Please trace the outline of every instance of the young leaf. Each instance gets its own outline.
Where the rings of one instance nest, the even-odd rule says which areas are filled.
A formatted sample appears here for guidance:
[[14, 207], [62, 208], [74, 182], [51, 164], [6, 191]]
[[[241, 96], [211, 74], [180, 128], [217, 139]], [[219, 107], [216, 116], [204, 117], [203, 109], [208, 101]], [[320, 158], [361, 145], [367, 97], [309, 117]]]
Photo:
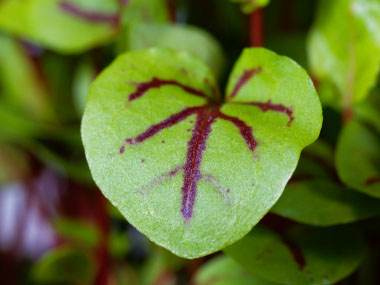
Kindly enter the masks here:
[[[62, 53], [79, 53], [110, 40], [116, 35], [118, 31], [120, 12], [119, 1], [114, 0], [110, 1], [60, 0], [30, 0], [26, 1], [8, 0], [0, 2], [0, 27], [17, 35], [24, 36], [41, 44]], [[18, 22], [23, 23], [18, 26]]]
[[301, 149], [316, 140], [321, 127], [322, 119], [320, 103], [311, 81], [304, 70], [291, 60], [261, 48], [245, 49], [235, 66], [228, 83], [226, 102], [221, 101], [214, 78], [205, 64], [196, 58], [185, 53], [157, 48], [126, 53], [121, 56], [96, 79], [91, 87], [82, 123], [82, 137], [88, 162], [94, 179], [107, 198], [117, 207], [130, 223], [156, 243], [183, 257], [194, 258], [214, 252], [241, 238], [255, 225], [277, 200], [296, 166]]
[[344, 126], [339, 138], [336, 153], [336, 164], [339, 176], [343, 182], [357, 190], [377, 198], [380, 198], [380, 155], [379, 151], [380, 147], [380, 143], [379, 134], [363, 124], [356, 120], [352, 120]]
[[231, 258], [225, 255], [221, 255], [208, 261], [205, 265], [200, 268], [196, 275], [194, 284], [203, 285], [274, 285], [278, 283], [274, 283], [260, 279], [251, 275], [235, 261]]
[[333, 151], [331, 147], [319, 140], [304, 150], [294, 175], [288, 184], [279, 200], [271, 210], [274, 213], [302, 223], [319, 226], [326, 226], [352, 222], [378, 215], [380, 215], [380, 201], [354, 191], [343, 185], [338, 181], [336, 172], [334, 168]]
[[235, 260], [249, 272], [263, 279], [284, 284], [300, 285], [309, 284], [332, 284], [347, 276], [357, 268], [363, 259], [365, 252], [365, 245], [361, 236], [355, 231], [342, 228], [325, 228], [319, 229], [297, 226], [292, 226], [288, 227], [286, 221], [269, 221], [266, 227], [260, 226], [255, 227], [251, 233], [233, 245], [224, 249], [224, 252]]
[[233, 2], [240, 3], [241, 7], [241, 9], [244, 13], [249, 14], [256, 10], [256, 9], [267, 6], [270, 2], [270, 0], [230, 0]]
[[154, 47], [171, 48], [180, 51], [185, 51], [203, 60], [210, 68], [215, 76], [219, 78], [223, 62], [223, 52], [217, 40], [204, 30], [194, 27], [181, 25], [161, 24], [147, 24], [143, 24], [134, 25], [127, 29], [127, 43], [126, 50], [133, 50]]
[[377, 0], [338, 0], [334, 1], [326, 0], [320, 1], [316, 21], [310, 33], [308, 44], [309, 58], [312, 70], [316, 76], [323, 80], [332, 81], [340, 91], [342, 98], [341, 104], [345, 106], [358, 102], [366, 97], [370, 89], [376, 82], [379, 69], [380, 59], [380, 2]]

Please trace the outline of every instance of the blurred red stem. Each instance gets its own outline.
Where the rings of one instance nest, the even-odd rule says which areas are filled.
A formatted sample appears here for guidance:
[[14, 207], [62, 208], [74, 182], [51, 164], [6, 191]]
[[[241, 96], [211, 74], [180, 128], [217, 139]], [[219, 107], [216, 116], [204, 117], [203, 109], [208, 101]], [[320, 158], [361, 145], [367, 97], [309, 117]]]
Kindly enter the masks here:
[[167, 0], [167, 7], [169, 14], [170, 21], [174, 23], [175, 21], [176, 23], [176, 5], [175, 0]]
[[262, 8], [258, 8], [260, 9], [256, 9], [253, 13], [252, 12], [249, 18], [250, 24], [250, 46], [257, 47], [263, 46], [263, 13]]

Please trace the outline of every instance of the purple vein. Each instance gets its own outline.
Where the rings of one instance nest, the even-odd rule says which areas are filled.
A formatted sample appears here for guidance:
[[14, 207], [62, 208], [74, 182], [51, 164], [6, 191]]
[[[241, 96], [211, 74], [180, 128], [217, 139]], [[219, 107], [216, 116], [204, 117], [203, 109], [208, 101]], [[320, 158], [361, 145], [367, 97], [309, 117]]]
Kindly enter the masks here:
[[174, 80], [169, 80], [161, 79], [154, 77], [149, 81], [147, 82], [142, 82], [137, 84], [137, 88], [135, 92], [129, 95], [128, 99], [129, 101], [130, 102], [142, 96], [149, 90], [153, 88], [160, 88], [161, 86], [168, 85], [176, 86], [181, 88], [185, 91], [196, 96], [204, 98], [209, 99], [206, 94], [202, 91], [186, 85]]
[[259, 67], [251, 69], [248, 70], [244, 70], [243, 73], [235, 85], [233, 90], [230, 95], [229, 98], [230, 99], [234, 98], [243, 86], [255, 75], [261, 73], [262, 69], [262, 67]]
[[264, 112], [271, 111], [283, 113], [287, 115], [289, 119], [288, 122], [288, 126], [290, 126], [294, 119], [293, 113], [293, 109], [282, 104], [273, 104], [270, 98], [267, 102], [254, 102], [256, 101], [250, 102], [232, 102], [235, 104], [253, 106], [259, 107], [263, 113]]
[[254, 151], [258, 144], [254, 137], [252, 133], [252, 128], [249, 126], [243, 121], [236, 117], [229, 116], [219, 111], [218, 115], [217, 117], [230, 122], [234, 124], [239, 130], [241, 135], [244, 139], [245, 140], [248, 147], [251, 151]]
[[198, 114], [194, 129], [193, 130], [191, 139], [188, 143], [188, 147], [184, 169], [184, 182], [182, 188], [182, 207], [181, 211], [184, 218], [188, 220], [192, 217], [195, 199], [197, 191], [197, 183], [202, 177], [200, 170], [203, 154], [206, 147], [206, 142], [211, 130], [211, 126], [215, 120], [216, 117], [212, 110], [203, 110]]
[[206, 106], [190, 107], [186, 108], [179, 112], [172, 115], [168, 118], [158, 123], [151, 126], [144, 132], [134, 138], [127, 138], [125, 141], [129, 144], [133, 145], [137, 143], [140, 143], [153, 136], [162, 130], [166, 128], [172, 127], [173, 125], [177, 124], [193, 114], [195, 114], [206, 108], [208, 106], [204, 105]]

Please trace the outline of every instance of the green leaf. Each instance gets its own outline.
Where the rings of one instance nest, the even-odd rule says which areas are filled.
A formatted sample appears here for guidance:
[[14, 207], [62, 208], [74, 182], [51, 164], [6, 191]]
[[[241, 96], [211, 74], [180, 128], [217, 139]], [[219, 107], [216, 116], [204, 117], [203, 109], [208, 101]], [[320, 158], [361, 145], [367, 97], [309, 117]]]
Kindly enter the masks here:
[[316, 139], [320, 131], [322, 120], [320, 103], [311, 81], [304, 70], [291, 60], [261, 48], [251, 48], [244, 51], [234, 68], [228, 83], [226, 101], [222, 102], [218, 94], [214, 78], [205, 64], [196, 58], [187, 54], [164, 49], [150, 49], [126, 53], [116, 59], [92, 84], [82, 122], [82, 137], [87, 158], [94, 180], [105, 195], [135, 227], [154, 242], [183, 257], [193, 258], [212, 253], [236, 241], [245, 235], [273, 205], [281, 194], [296, 166], [301, 149]]
[[203, 265], [197, 273], [195, 279], [195, 284], [204, 285], [269, 285], [278, 284], [263, 280], [262, 280], [249, 274], [236, 262], [228, 256], [221, 255], [208, 261], [205, 265]]
[[319, 140], [305, 149], [302, 155], [294, 175], [288, 184], [279, 200], [271, 210], [274, 213], [302, 223], [319, 226], [327, 226], [352, 222], [378, 215], [380, 215], [380, 201], [359, 193], [341, 184], [337, 179], [337, 175], [334, 167], [333, 152], [331, 147]]
[[138, 24], [130, 27], [127, 31], [127, 42], [126, 49], [129, 50], [143, 49], [153, 47], [171, 48], [180, 51], [184, 51], [196, 56], [205, 62], [213, 72], [216, 77], [219, 77], [222, 68], [223, 60], [223, 52], [218, 42], [210, 34], [203, 30], [195, 27], [182, 25], [162, 24]]
[[329, 228], [315, 229], [306, 227], [294, 226], [286, 229], [286, 223], [282, 221], [276, 222], [270, 221], [268, 226], [273, 228], [259, 226], [254, 228], [252, 232], [244, 238], [233, 245], [225, 249], [224, 252], [234, 259], [248, 271], [257, 276], [266, 280], [283, 284], [301, 285], [310, 284], [332, 284], [347, 276], [357, 268], [363, 259], [365, 251], [365, 245], [361, 236], [354, 230], [350, 230], [342, 228]]
[[379, 133], [378, 133], [356, 120], [352, 120], [345, 125], [339, 137], [336, 153], [336, 164], [339, 176], [344, 183], [357, 190], [374, 197], [380, 198], [380, 152], [379, 154], [380, 144]]
[[241, 9], [244, 13], [249, 14], [256, 10], [256, 9], [261, 8], [267, 6], [270, 2], [270, 0], [232, 0], [230, 1], [238, 3], [241, 5]]
[[33, 265], [31, 273], [33, 280], [39, 282], [47, 284], [67, 283], [68, 284], [94, 284], [92, 283], [95, 273], [95, 265], [87, 254], [77, 249], [70, 247], [62, 247], [48, 252], [36, 263]]
[[380, 2], [377, 0], [338, 0], [334, 1], [326, 0], [321, 0], [319, 4], [316, 21], [309, 35], [308, 48], [310, 62], [313, 73], [321, 79], [333, 82], [340, 91], [341, 99], [341, 105], [348, 106], [363, 100], [376, 82], [380, 63]]
[[114, 0], [110, 1], [95, 0], [97, 1], [77, 0], [30, 0], [26, 1], [12, 0], [5, 0], [0, 3], [0, 28], [15, 34], [26, 37], [54, 50], [63, 53], [79, 53], [101, 44], [105, 43], [117, 35], [119, 23], [119, 1]]

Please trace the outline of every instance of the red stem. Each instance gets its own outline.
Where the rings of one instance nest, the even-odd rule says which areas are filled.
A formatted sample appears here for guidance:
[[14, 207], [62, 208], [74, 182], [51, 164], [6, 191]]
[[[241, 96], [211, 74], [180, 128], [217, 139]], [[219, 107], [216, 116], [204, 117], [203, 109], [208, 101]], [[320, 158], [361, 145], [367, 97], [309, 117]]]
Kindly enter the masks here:
[[167, 0], [167, 7], [169, 14], [170, 21], [174, 23], [175, 21], [176, 23], [176, 5], [175, 0]]
[[250, 46], [257, 47], [263, 46], [263, 15], [262, 8], [258, 8], [252, 13], [251, 14], [249, 18], [250, 22]]

